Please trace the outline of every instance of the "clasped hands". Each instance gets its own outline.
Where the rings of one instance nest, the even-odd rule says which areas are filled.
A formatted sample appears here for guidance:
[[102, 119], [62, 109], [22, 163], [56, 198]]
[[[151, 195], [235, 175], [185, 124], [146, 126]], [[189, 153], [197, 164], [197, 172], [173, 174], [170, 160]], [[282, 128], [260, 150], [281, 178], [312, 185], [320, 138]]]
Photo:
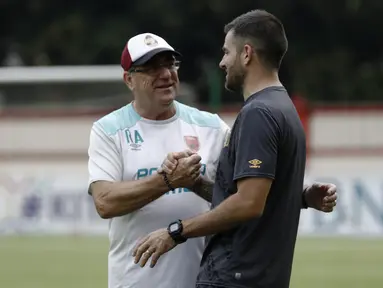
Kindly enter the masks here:
[[166, 173], [170, 184], [173, 188], [177, 188], [181, 187], [186, 188], [192, 188], [195, 184], [200, 178], [201, 168], [201, 156], [196, 153], [189, 150], [184, 150], [186, 151], [168, 153], [161, 166], [158, 170], [158, 173], [161, 174]]

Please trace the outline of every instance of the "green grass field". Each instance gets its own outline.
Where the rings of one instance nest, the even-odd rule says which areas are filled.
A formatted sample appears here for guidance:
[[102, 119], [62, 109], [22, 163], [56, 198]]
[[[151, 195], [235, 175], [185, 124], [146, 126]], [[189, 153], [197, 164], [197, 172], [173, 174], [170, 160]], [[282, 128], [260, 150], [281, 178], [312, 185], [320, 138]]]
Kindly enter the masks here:
[[[107, 254], [108, 244], [107, 239], [99, 237], [74, 237], [0, 237], [0, 287], [11, 288], [107, 288]], [[379, 288], [383, 287], [383, 240], [347, 239], [319, 239], [303, 238], [298, 240], [295, 257], [291, 286], [293, 288], [301, 288], [305, 287], [316, 288]]]

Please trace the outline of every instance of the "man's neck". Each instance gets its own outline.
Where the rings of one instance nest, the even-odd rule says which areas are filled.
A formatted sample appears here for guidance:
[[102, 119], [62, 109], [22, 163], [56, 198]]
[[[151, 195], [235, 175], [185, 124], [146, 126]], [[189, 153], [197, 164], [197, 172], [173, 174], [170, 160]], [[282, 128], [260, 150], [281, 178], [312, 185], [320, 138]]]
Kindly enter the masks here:
[[249, 73], [246, 78], [243, 87], [243, 96], [245, 101], [252, 95], [255, 93], [260, 91], [266, 88], [274, 86], [283, 86], [279, 79], [278, 74], [277, 72], [271, 72], [269, 73]]
[[142, 117], [151, 120], [166, 120], [172, 117], [176, 114], [176, 108], [174, 103], [173, 101], [170, 105], [163, 107], [157, 107], [153, 106], [145, 105], [136, 101], [133, 101], [132, 105], [138, 114]]

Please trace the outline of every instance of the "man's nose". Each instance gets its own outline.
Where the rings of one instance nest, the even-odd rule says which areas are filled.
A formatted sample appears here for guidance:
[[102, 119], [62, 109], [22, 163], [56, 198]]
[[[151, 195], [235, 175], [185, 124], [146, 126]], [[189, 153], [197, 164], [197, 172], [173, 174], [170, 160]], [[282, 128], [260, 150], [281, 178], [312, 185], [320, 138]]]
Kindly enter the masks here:
[[222, 59], [220, 63], [219, 62], [219, 66], [221, 69], [225, 69], [225, 66]]
[[165, 67], [160, 67], [159, 76], [161, 78], [170, 78], [171, 76], [171, 70], [169, 68]]

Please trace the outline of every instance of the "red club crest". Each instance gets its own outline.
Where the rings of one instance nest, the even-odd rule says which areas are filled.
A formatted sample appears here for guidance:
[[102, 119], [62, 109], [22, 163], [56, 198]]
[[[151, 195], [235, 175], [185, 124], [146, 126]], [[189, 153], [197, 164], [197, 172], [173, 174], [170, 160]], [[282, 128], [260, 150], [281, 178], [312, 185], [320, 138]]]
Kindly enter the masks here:
[[200, 146], [200, 145], [198, 137], [194, 136], [184, 136], [184, 139], [186, 144], [192, 151], [197, 152], [199, 150]]

